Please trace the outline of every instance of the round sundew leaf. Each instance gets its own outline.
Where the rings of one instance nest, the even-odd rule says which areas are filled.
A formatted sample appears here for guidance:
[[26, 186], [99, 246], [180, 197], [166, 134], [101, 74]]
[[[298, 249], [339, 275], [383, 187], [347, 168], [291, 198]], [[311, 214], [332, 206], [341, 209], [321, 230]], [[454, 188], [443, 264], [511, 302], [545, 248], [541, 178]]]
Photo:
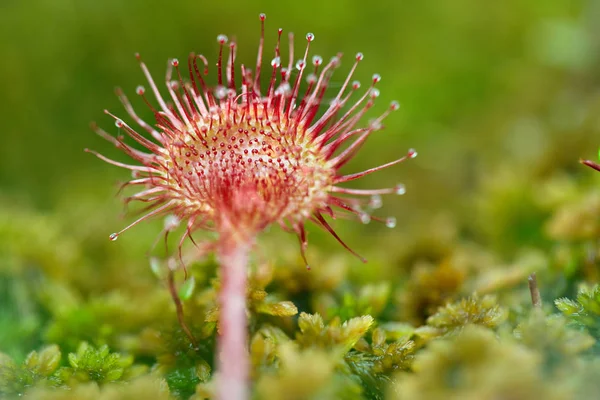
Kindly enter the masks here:
[[165, 274], [165, 272], [162, 264], [159, 259], [155, 257], [151, 257], [150, 260], [150, 268], [152, 272], [157, 278], [162, 279], [164, 278]]
[[181, 300], [185, 301], [190, 299], [194, 291], [196, 283], [194, 277], [192, 276], [183, 283], [179, 289], [178, 294]]

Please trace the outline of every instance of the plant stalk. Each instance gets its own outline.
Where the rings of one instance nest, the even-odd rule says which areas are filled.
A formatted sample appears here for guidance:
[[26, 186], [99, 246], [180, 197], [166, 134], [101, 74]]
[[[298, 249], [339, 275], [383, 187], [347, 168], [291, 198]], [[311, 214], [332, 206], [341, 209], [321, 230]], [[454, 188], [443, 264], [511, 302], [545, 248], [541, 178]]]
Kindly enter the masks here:
[[533, 307], [537, 309], [541, 309], [542, 307], [542, 302], [540, 292], [538, 287], [536, 274], [534, 271], [528, 278], [528, 282], [532, 303]]
[[246, 310], [246, 301], [248, 265], [248, 254], [251, 247], [250, 241], [237, 238], [233, 235], [222, 235], [217, 249], [221, 275], [221, 286], [218, 297], [219, 303], [219, 331], [217, 364], [218, 368], [216, 393], [219, 400], [246, 400], [249, 395], [248, 383], [249, 377], [249, 359], [247, 347], [247, 330], [248, 324]]

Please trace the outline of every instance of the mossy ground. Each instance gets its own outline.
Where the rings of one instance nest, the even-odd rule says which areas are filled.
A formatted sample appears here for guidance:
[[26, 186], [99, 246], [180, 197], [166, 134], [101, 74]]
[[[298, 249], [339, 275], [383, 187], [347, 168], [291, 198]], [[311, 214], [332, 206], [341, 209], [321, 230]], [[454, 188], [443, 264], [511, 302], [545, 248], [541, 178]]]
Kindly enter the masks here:
[[[266, 235], [271, 239], [258, 247], [250, 272], [250, 286], [247, 297], [254, 397], [274, 399], [493, 398], [505, 396], [521, 400], [543, 392], [546, 398], [569, 399], [600, 393], [588, 376], [600, 368], [600, 287], [595, 283], [598, 265], [594, 252], [594, 235], [584, 223], [575, 229], [565, 213], [576, 219], [592, 188], [581, 188], [580, 195], [559, 204], [540, 225], [543, 237], [554, 245], [530, 247], [508, 265], [498, 262], [500, 256], [472, 240], [462, 240], [453, 234], [445, 238], [415, 236], [389, 259], [389, 268], [397, 272], [396, 277], [361, 279], [362, 272], [346, 266], [352, 263], [340, 255], [311, 248], [312, 270], [307, 271], [286, 236]], [[3, 304], [1, 335], [4, 353], [0, 353], [0, 393], [7, 398], [57, 399], [66, 398], [106, 399], [145, 398], [201, 399], [213, 396], [215, 346], [219, 317], [216, 301], [219, 284], [217, 264], [210, 258], [188, 264], [190, 276], [184, 283], [182, 271], [177, 275], [187, 320], [200, 344], [195, 350], [177, 324], [174, 308], [165, 287], [165, 263], [157, 257], [146, 267], [139, 263], [121, 264], [119, 251], [109, 248], [100, 263], [86, 256], [88, 246], [98, 246], [95, 240], [77, 247], [76, 237], [64, 226], [69, 217], [34, 215], [15, 207], [0, 214], [0, 234], [7, 239], [2, 246], [11, 257], [3, 265]], [[532, 306], [526, 276], [536, 270], [542, 295], [542, 308]], [[34, 250], [28, 246], [33, 235], [39, 238]], [[186, 259], [194, 258], [194, 247], [184, 253]], [[96, 275], [95, 285], [85, 277]], [[517, 227], [507, 226], [506, 236]]]

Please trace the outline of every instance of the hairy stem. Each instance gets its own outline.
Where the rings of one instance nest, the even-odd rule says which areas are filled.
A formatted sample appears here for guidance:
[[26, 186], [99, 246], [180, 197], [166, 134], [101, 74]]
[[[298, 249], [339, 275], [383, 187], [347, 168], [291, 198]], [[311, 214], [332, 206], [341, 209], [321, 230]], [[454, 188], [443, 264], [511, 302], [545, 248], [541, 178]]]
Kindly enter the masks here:
[[219, 324], [218, 356], [217, 399], [222, 400], [244, 400], [248, 398], [248, 388], [249, 360], [247, 346], [247, 327], [246, 302], [248, 253], [252, 243], [232, 236], [221, 236], [217, 252], [220, 264], [221, 278], [221, 286], [219, 294]]

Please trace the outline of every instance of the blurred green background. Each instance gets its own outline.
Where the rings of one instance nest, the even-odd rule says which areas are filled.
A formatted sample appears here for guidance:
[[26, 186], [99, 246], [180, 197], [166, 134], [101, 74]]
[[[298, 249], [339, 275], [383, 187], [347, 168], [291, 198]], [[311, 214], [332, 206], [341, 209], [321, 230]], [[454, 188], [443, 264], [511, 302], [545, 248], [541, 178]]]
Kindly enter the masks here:
[[[314, 52], [327, 58], [339, 51], [349, 55], [361, 50], [366, 56], [356, 75], [363, 83], [376, 71], [383, 76], [380, 101], [373, 114], [382, 112], [390, 100], [398, 99], [403, 108], [386, 121], [387, 129], [374, 137], [348, 171], [393, 159], [413, 146], [420, 152], [416, 160], [377, 175], [361, 185], [401, 181], [409, 186], [405, 199], [386, 199], [387, 211], [403, 221], [442, 211], [459, 201], [500, 166], [513, 165], [525, 170], [533, 168], [530, 160], [543, 158], [575, 168], [578, 157], [593, 157], [598, 139], [598, 62], [600, 2], [564, 0], [484, 2], [473, 0], [419, 2], [397, 1], [364, 2], [360, 1], [244, 2], [162, 1], [3, 0], [0, 6], [0, 53], [4, 57], [0, 67], [2, 142], [0, 149], [0, 185], [3, 199], [50, 212], [61, 202], [77, 204], [82, 197], [96, 199], [98, 208], [88, 211], [107, 215], [113, 208], [110, 185], [128, 173], [104, 164], [81, 150], [88, 146], [123, 161], [127, 158], [94, 135], [87, 126], [93, 119], [114, 134], [114, 125], [102, 112], [103, 108], [125, 115], [112, 91], [117, 84], [130, 93], [144, 80], [132, 53], [140, 52], [159, 81], [169, 57], [185, 58], [189, 51], [201, 52], [214, 61], [217, 49], [216, 35], [222, 32], [239, 41], [239, 60], [253, 63], [257, 45], [259, 12], [267, 13], [267, 44], [272, 44], [277, 27], [298, 33], [298, 46], [305, 32], [315, 32]], [[348, 60], [336, 76], [340, 83], [350, 65]], [[150, 114], [139, 100], [136, 109], [149, 118]]]
[[[395, 215], [399, 222], [397, 229], [341, 221], [335, 227], [353, 248], [370, 258], [385, 260], [391, 248], [402, 248], [415, 232], [435, 235], [448, 226], [440, 221], [455, 220], [461, 235], [495, 246], [508, 261], [514, 257], [509, 243], [494, 241], [507, 232], [497, 226], [523, 222], [523, 242], [539, 235], [529, 230], [526, 219], [539, 217], [527, 209], [512, 211], [521, 203], [517, 194], [506, 208], [488, 208], [478, 200], [495, 199], [494, 184], [509, 175], [508, 187], [526, 188], [560, 172], [574, 181], [594, 179], [592, 171], [577, 164], [580, 157], [595, 159], [600, 136], [600, 1], [548, 0], [486, 2], [477, 0], [407, 1], [253, 1], [175, 1], [1, 0], [0, 5], [0, 108], [2, 115], [0, 154], [0, 205], [3, 221], [0, 267], [51, 262], [78, 265], [80, 259], [92, 260], [78, 284], [93, 292], [111, 287], [106, 274], [119, 272], [122, 283], [137, 271], [148, 270], [144, 256], [159, 228], [146, 224], [135, 228], [113, 245], [106, 237], [126, 224], [131, 218], [121, 218], [122, 205], [115, 195], [118, 181], [128, 180], [128, 172], [104, 163], [82, 150], [87, 146], [119, 161], [128, 158], [88, 129], [91, 121], [96, 121], [110, 133], [116, 133], [113, 121], [101, 112], [105, 107], [121, 116], [126, 115], [112, 89], [118, 85], [131, 95], [138, 84], [146, 84], [133, 54], [140, 51], [158, 81], [162, 79], [168, 57], [184, 58], [191, 51], [205, 54], [213, 63], [218, 49], [216, 36], [222, 32], [239, 43], [238, 60], [254, 63], [259, 33], [258, 12], [266, 12], [267, 55], [273, 45], [278, 27], [297, 33], [297, 46], [303, 46], [306, 31], [316, 35], [312, 54], [320, 54], [326, 59], [340, 51], [349, 56], [361, 50], [366, 55], [355, 76], [365, 83], [374, 72], [382, 74], [381, 95], [370, 116], [382, 114], [391, 100], [399, 100], [402, 108], [386, 120], [387, 129], [374, 135], [346, 171], [351, 172], [397, 158], [413, 146], [420, 154], [416, 159], [357, 182], [361, 187], [380, 187], [405, 182], [408, 194], [401, 198], [384, 198], [383, 215]], [[328, 252], [345, 252], [333, 239], [312, 227], [311, 245]], [[347, 57], [334, 78], [340, 85], [351, 64]], [[148, 121], [152, 115], [140, 100], [134, 97], [134, 107]], [[508, 213], [502, 223], [492, 219], [493, 214]], [[11, 301], [24, 307], [13, 288]], [[76, 273], [67, 267], [62, 274]], [[35, 338], [23, 350], [35, 345]]]

